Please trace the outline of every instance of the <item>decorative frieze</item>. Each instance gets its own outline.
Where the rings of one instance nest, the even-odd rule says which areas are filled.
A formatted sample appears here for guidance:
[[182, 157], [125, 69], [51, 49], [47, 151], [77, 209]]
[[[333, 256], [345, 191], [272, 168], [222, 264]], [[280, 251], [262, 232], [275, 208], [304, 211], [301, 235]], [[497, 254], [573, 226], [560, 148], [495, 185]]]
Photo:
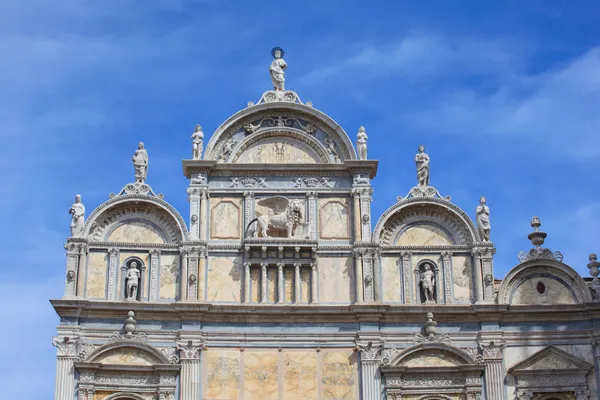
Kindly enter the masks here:
[[402, 276], [403, 282], [403, 286], [404, 304], [412, 304], [411, 289], [411, 252], [406, 251], [401, 253]]
[[150, 252], [150, 274], [149, 297], [149, 301], [153, 302], [158, 300], [158, 271], [160, 267], [160, 257], [161, 251], [157, 249], [151, 249]]
[[444, 281], [444, 285], [445, 301], [447, 305], [453, 303], [452, 284], [453, 281], [452, 276], [452, 252], [445, 251], [441, 253], [443, 266]]

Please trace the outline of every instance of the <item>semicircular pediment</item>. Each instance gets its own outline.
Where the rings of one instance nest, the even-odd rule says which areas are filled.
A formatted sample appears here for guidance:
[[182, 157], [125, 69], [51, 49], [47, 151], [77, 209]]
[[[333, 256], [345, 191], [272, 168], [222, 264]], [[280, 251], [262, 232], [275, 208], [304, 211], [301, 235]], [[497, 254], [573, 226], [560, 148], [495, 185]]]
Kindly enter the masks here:
[[294, 163], [303, 164], [326, 163], [330, 161], [326, 150], [320, 145], [318, 141], [307, 135], [299, 132], [278, 130], [273, 131], [268, 130], [249, 137], [243, 142], [232, 157], [230, 162], [239, 163]]

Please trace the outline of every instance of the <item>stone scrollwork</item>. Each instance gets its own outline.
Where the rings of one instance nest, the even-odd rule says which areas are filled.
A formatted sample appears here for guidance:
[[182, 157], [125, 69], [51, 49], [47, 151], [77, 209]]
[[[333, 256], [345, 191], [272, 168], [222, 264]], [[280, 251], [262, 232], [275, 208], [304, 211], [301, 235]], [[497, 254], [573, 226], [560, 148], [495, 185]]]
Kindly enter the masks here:
[[175, 347], [163, 347], [159, 349], [163, 355], [164, 354], [171, 364], [177, 364], [180, 362], [180, 358], [177, 353], [178, 349]]
[[250, 177], [246, 178], [234, 177], [229, 178], [231, 182], [229, 186], [235, 188], [239, 187], [252, 188], [263, 188], [267, 187], [266, 180], [268, 179], [261, 177], [254, 178]]
[[557, 251], [553, 252], [549, 249], [540, 247], [542, 246], [547, 236], [545, 232], [539, 230], [541, 222], [538, 216], [534, 216], [531, 221], [531, 225], [535, 230], [527, 236], [535, 247], [529, 250], [528, 252], [522, 251], [518, 254], [518, 258], [521, 264], [522, 263], [529, 260], [544, 259], [554, 260], [559, 262], [563, 262], [563, 256], [561, 252]]
[[383, 344], [375, 345], [370, 341], [366, 344], [357, 344], [357, 349], [360, 351], [361, 361], [365, 362], [380, 362], [383, 348]]
[[66, 337], [55, 337], [52, 339], [52, 343], [57, 349], [57, 355], [63, 357], [77, 357], [77, 352], [81, 343], [80, 338], [73, 338], [65, 336]]
[[196, 345], [191, 341], [186, 342], [188, 343], [183, 344], [181, 343], [177, 344], [177, 351], [179, 351], [180, 359], [185, 360], [195, 359], [199, 359], [201, 351], [204, 349], [204, 344], [202, 343]]
[[502, 344], [495, 344], [493, 341], [486, 345], [480, 343], [478, 347], [482, 350], [484, 359], [501, 359], [502, 357], [502, 352], [506, 345]]
[[322, 177], [320, 178], [316, 177], [312, 177], [302, 178], [298, 178], [294, 179], [294, 188], [304, 188], [302, 187], [311, 188], [326, 188], [328, 189], [333, 187], [334, 183], [330, 182], [330, 178], [326, 177]]

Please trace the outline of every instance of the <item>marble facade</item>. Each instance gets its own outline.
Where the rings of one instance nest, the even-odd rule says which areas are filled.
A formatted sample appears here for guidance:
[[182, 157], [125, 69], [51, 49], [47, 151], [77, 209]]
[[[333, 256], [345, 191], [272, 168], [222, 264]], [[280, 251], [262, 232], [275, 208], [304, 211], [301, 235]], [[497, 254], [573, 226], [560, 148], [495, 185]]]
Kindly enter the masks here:
[[[469, 214], [430, 184], [429, 167], [421, 165], [417, 187], [399, 182], [408, 192], [377, 217], [370, 210], [378, 161], [366, 159], [366, 133], [359, 141], [364, 148], [359, 158], [351, 139], [336, 122], [288, 89], [265, 91], [260, 100], [235, 114], [217, 128], [198, 157], [183, 160], [190, 210], [181, 213], [149, 186], [153, 176], [141, 175], [84, 217], [78, 215], [76, 235], [66, 240], [65, 297], [50, 301], [61, 319], [53, 343], [57, 349], [56, 400], [286, 400], [291, 399], [338, 400], [476, 400], [599, 400], [600, 304], [592, 289], [600, 286], [597, 258], [590, 256], [590, 277], [583, 277], [563, 261], [561, 253], [542, 247], [546, 233], [541, 231], [539, 218], [533, 218], [530, 250], [521, 253], [505, 278], [494, 276], [494, 234], [473, 219], [479, 199], [474, 200]], [[128, 270], [134, 260], [139, 267], [138, 297], [127, 299]], [[485, 211], [494, 218], [492, 197]], [[429, 161], [424, 146], [417, 157]], [[148, 147], [146, 157], [152, 158], [154, 150]], [[430, 284], [433, 298], [425, 296]]]

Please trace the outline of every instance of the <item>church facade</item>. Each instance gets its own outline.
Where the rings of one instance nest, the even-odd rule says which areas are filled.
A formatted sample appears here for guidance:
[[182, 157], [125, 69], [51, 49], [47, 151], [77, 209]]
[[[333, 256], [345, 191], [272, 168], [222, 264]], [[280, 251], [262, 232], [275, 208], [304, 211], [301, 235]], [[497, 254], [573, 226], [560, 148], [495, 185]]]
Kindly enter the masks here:
[[423, 145], [417, 150], [415, 184], [380, 216], [371, 215], [372, 180], [379, 162], [368, 159], [368, 131], [360, 127], [354, 144], [341, 125], [285, 87], [285, 63], [282, 49], [275, 48], [269, 70], [274, 88], [222, 123], [206, 143], [200, 125], [192, 132], [191, 157], [183, 160], [190, 210], [177, 210], [146, 183], [151, 152], [141, 142], [133, 155], [134, 179], [87, 215], [80, 195], [71, 208], [71, 236], [67, 240], [64, 298], [50, 301], [61, 319], [52, 343], [57, 347], [56, 400], [286, 400], [290, 399], [365, 400], [593, 400], [599, 398], [598, 375], [600, 327], [599, 270], [595, 255], [589, 256], [590, 277], [584, 278], [563, 262], [561, 254], [542, 247], [546, 236], [537, 217], [532, 218], [531, 249], [518, 255], [518, 262], [503, 280], [494, 279], [494, 244], [486, 198], [473, 202], [473, 218], [447, 196], [441, 195], [430, 182], [429, 158]]

